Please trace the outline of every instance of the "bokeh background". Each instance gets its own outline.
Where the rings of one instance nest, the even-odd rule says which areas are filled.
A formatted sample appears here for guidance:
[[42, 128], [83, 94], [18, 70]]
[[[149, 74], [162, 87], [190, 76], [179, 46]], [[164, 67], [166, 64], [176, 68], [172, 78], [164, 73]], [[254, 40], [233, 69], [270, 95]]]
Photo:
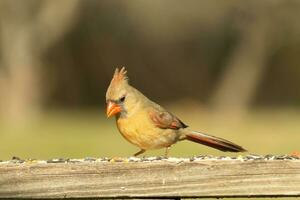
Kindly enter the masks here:
[[[126, 66], [132, 84], [153, 100], [159, 103], [176, 115], [192, 128], [234, 141], [247, 149], [254, 154], [288, 154], [299, 150], [300, 133], [300, 1], [296, 0], [213, 1], [139, 0], [124, 1], [104, 0], [65, 0], [61, 1], [45, 0], [0, 0], [0, 159], [9, 159], [13, 156], [25, 158], [47, 159], [57, 157], [72, 158], [110, 156], [129, 156], [139, 150], [122, 138], [116, 128], [114, 119], [105, 119], [105, 92], [116, 67]], [[237, 155], [217, 151], [200, 145], [187, 142], [180, 142], [171, 149], [170, 156], [189, 156], [202, 154], [223, 155]], [[163, 155], [164, 150], [146, 152], [146, 156]]]

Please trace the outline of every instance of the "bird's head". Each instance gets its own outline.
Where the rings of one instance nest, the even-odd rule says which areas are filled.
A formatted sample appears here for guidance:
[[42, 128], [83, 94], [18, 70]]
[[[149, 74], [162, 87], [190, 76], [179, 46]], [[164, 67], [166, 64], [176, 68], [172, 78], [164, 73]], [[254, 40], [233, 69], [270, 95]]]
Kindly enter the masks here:
[[106, 99], [107, 107], [106, 111], [107, 117], [110, 117], [119, 114], [126, 114], [126, 105], [128, 102], [128, 95], [130, 88], [129, 84], [128, 83], [128, 78], [126, 74], [127, 72], [125, 68], [126, 67], [122, 67], [120, 71], [118, 68], [115, 71], [112, 79], [106, 93]]

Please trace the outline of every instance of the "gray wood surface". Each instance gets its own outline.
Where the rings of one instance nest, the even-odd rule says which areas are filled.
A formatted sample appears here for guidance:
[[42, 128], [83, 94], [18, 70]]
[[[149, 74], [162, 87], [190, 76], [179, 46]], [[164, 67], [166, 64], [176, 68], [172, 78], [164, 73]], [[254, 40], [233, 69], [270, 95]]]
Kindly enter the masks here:
[[160, 197], [246, 197], [255, 196], [260, 197], [283, 196], [300, 196], [300, 159], [244, 159], [218, 158], [186, 159], [175, 158], [163, 159], [133, 159], [115, 159], [66, 160], [38, 161], [12, 161], [0, 162], [0, 198], [89, 198], [102, 197], [109, 198], [132, 197], [130, 198], [147, 197], [151, 198]]

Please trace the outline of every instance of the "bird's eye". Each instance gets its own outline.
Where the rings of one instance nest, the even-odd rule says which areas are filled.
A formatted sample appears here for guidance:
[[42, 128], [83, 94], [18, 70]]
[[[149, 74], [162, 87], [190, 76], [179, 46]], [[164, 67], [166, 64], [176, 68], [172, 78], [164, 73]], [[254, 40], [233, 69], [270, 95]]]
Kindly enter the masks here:
[[124, 95], [121, 99], [120, 97], [120, 101], [123, 102], [125, 101], [125, 97]]

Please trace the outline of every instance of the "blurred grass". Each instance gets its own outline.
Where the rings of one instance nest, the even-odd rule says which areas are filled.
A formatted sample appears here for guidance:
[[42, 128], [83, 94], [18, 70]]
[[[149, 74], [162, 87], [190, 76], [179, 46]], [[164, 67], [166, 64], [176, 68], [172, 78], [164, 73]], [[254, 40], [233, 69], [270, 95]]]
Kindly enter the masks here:
[[[57, 157], [71, 158], [113, 156], [130, 156], [139, 149], [125, 141], [119, 133], [115, 125], [115, 119], [106, 119], [101, 109], [96, 111], [57, 111], [44, 113], [39, 120], [24, 126], [13, 125], [15, 127], [8, 127], [3, 124], [0, 127], [0, 159], [4, 160], [9, 159], [13, 156], [24, 158], [47, 159]], [[237, 119], [232, 116], [217, 116], [207, 111], [202, 111], [190, 109], [181, 110], [173, 108], [176, 114], [193, 129], [203, 131], [221, 137], [225, 138], [243, 146], [251, 153], [256, 154], [288, 154], [299, 149], [300, 133], [300, 111], [283, 109], [281, 110], [265, 110], [253, 111], [248, 115], [242, 118]], [[221, 152], [198, 144], [182, 141], [173, 146], [170, 152], [170, 156], [179, 156], [184, 157], [201, 154], [224, 155], [237, 155], [232, 153]], [[147, 151], [145, 156], [159, 155], [163, 155], [164, 150]]]

